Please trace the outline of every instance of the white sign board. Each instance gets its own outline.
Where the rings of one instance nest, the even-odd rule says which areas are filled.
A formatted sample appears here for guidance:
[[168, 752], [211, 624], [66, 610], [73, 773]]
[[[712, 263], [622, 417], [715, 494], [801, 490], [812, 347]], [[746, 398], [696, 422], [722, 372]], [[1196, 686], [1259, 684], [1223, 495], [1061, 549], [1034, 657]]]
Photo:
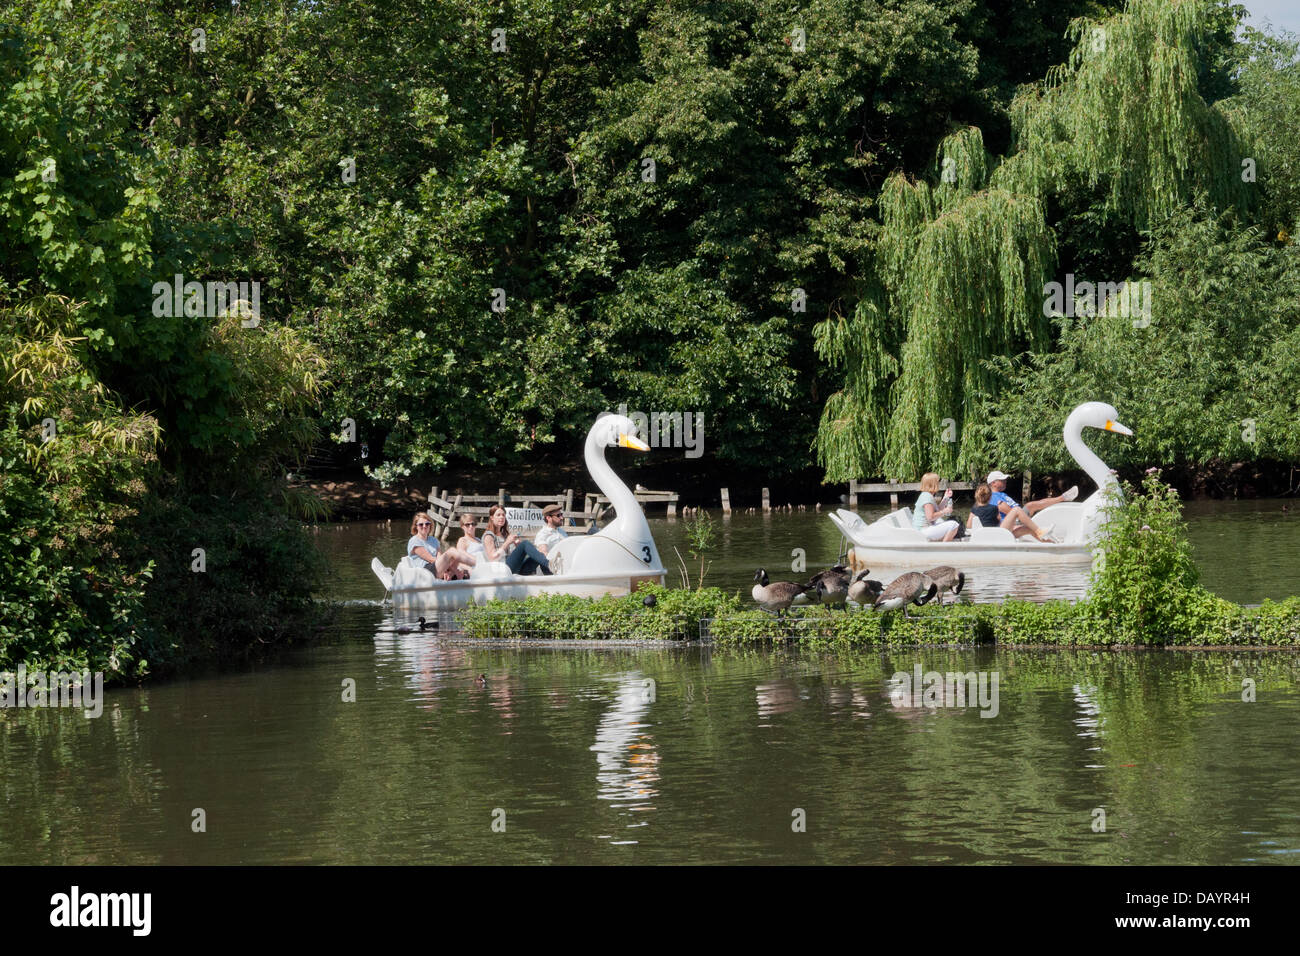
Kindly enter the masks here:
[[540, 527], [544, 522], [543, 510], [539, 508], [527, 508], [505, 507], [506, 520], [512, 529], [522, 529]]

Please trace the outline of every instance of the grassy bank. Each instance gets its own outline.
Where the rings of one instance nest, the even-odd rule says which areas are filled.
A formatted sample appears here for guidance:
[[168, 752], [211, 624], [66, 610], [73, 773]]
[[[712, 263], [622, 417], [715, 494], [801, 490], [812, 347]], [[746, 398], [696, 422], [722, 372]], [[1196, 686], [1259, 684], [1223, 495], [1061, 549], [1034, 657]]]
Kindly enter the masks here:
[[[955, 604], [912, 608], [910, 618], [898, 612], [880, 614], [867, 610], [838, 611], [819, 607], [796, 609], [791, 616], [779, 619], [716, 587], [697, 591], [650, 587], [632, 595], [591, 600], [559, 595], [472, 606], [462, 613], [467, 635], [487, 639], [530, 639], [693, 640], [705, 635], [720, 645], [804, 640], [844, 642], [867, 646], [974, 644], [1043, 645], [1070, 647], [1256, 646], [1261, 647], [1300, 647], [1300, 597], [1249, 608], [1213, 598], [1185, 617], [1186, 627], [1137, 635], [1109, 622], [1090, 601], [1038, 603], [1015, 600], [986, 604]], [[643, 603], [651, 595], [656, 600], [650, 608]]]

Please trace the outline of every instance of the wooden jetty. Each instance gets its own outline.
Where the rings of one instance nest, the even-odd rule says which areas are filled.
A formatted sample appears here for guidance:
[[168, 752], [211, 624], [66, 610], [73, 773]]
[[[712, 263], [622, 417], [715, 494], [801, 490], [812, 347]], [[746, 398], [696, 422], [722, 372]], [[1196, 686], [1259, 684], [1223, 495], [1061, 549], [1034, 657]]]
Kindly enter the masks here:
[[[567, 489], [561, 493], [520, 494], [507, 492], [506, 488], [499, 488], [496, 494], [465, 494], [434, 486], [428, 496], [428, 512], [433, 520], [435, 533], [439, 540], [446, 541], [453, 528], [458, 528], [461, 515], [472, 515], [479, 526], [485, 527], [489, 510], [495, 505], [522, 508], [543, 508], [551, 503], [560, 505], [567, 525], [580, 526], [585, 530], [592, 530], [614, 510], [606, 496], [590, 493], [584, 495], [582, 509], [574, 509], [575, 489]], [[679, 495], [675, 492], [646, 490], [637, 484], [634, 495], [640, 504], [666, 504], [668, 516], [675, 516]]]

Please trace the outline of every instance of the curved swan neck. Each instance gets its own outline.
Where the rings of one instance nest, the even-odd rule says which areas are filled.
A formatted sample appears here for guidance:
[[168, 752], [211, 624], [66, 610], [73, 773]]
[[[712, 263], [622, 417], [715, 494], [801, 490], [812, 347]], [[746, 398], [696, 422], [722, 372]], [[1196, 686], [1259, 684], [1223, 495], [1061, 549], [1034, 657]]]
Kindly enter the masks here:
[[633, 494], [615, 473], [605, 458], [605, 445], [598, 438], [599, 428], [593, 428], [589, 433], [586, 443], [585, 456], [589, 473], [599, 489], [609, 500], [616, 511], [616, 516], [613, 526], [622, 529], [638, 517], [644, 520], [640, 507]]
[[1079, 465], [1095, 483], [1098, 489], [1103, 490], [1116, 481], [1101, 458], [1082, 441], [1083, 421], [1073, 413], [1067, 418], [1063, 432], [1066, 448]]

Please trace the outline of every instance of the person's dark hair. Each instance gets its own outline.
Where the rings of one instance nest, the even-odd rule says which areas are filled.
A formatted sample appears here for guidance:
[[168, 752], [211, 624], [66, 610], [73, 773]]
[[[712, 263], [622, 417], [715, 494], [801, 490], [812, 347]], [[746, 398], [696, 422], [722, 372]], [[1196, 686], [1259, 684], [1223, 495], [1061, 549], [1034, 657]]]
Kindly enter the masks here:
[[507, 537], [511, 534], [507, 517], [503, 505], [497, 504], [490, 507], [488, 515], [488, 525], [484, 532], [491, 532], [494, 536], [498, 536], [498, 531], [493, 524], [492, 520], [498, 511], [502, 513], [504, 520], [500, 532], [500, 538], [503, 543]]
[[977, 505], [983, 505], [989, 502], [992, 494], [990, 485], [986, 483], [980, 483], [975, 490], [975, 501]]

